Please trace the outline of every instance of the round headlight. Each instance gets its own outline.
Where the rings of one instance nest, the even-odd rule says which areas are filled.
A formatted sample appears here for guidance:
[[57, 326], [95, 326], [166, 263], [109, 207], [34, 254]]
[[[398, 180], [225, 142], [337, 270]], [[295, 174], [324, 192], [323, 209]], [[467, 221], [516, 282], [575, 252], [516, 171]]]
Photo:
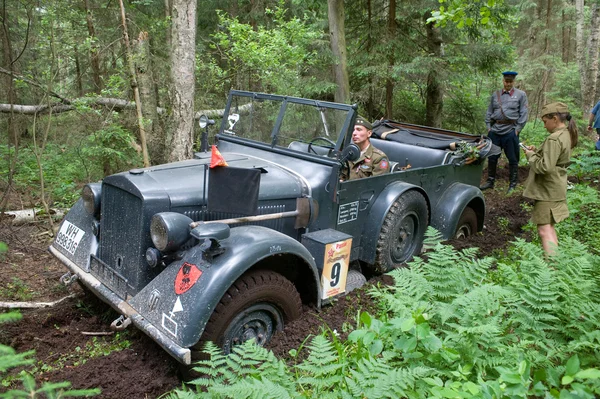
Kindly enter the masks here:
[[83, 187], [81, 194], [85, 210], [91, 215], [97, 217], [100, 215], [101, 199], [101, 183], [91, 183]]
[[157, 214], [152, 217], [150, 229], [151, 238], [154, 245], [159, 251], [166, 252], [175, 251], [190, 239], [190, 224], [194, 220], [182, 214], [173, 212], [163, 212]]

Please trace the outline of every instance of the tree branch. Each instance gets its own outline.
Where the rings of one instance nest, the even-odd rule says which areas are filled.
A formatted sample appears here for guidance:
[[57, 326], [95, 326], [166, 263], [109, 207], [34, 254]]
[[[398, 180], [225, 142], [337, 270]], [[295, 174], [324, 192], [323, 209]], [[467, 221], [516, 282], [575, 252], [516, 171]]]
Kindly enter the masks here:
[[71, 104], [70, 100], [52, 91], [49, 91], [40, 84], [21, 75], [17, 75], [8, 70], [4, 69], [5, 68], [0, 67], [0, 73], [2, 73], [11, 76], [12, 80], [18, 79], [23, 81], [29, 84], [39, 88], [46, 92], [53, 97], [60, 99], [62, 103], [67, 104]]

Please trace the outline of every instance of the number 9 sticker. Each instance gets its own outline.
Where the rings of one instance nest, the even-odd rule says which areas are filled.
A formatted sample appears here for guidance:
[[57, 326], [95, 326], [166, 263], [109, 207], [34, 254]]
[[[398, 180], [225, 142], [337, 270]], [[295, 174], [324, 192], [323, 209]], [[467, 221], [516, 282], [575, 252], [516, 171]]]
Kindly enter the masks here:
[[322, 286], [322, 299], [329, 298], [344, 293], [346, 289], [346, 284], [352, 239], [350, 238], [346, 240], [328, 244], [326, 245], [324, 259], [324, 266], [321, 280]]

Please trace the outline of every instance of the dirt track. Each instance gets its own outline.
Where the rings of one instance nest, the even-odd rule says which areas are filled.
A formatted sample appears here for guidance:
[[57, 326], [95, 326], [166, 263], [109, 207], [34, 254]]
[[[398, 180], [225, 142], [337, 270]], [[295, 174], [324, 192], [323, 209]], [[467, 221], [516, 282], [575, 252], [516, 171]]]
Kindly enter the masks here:
[[[85, 334], [109, 332], [109, 323], [118, 316], [111, 309], [76, 286], [70, 292], [59, 286], [58, 279], [67, 270], [48, 254], [49, 236], [45, 233], [48, 227], [42, 223], [15, 227], [0, 220], [0, 240], [9, 245], [9, 253], [0, 263], [0, 301], [22, 300], [14, 296], [21, 286], [30, 286], [34, 292], [29, 301], [53, 301], [74, 292], [76, 295], [54, 307], [23, 311], [24, 318], [20, 322], [1, 326], [0, 331], [0, 342], [21, 351], [35, 349], [39, 364], [53, 364], [56, 370], [36, 374], [37, 381], [70, 381], [76, 389], [99, 387], [103, 390], [99, 398], [154, 398], [181, 385], [177, 363], [156, 344], [135, 328], [129, 328], [123, 338], [130, 342], [129, 348], [91, 359], [80, 365], [75, 363], [82, 348], [90, 347], [93, 341], [102, 342], [105, 337]], [[526, 224], [529, 216], [520, 205], [526, 200], [518, 194], [505, 196], [507, 172], [501, 168], [497, 190], [485, 192], [487, 211], [484, 232], [461, 242], [452, 242], [457, 248], [478, 246], [482, 257], [502, 249], [517, 237], [524, 237], [521, 227]], [[281, 357], [286, 358], [290, 349], [298, 348], [309, 334], [318, 334], [324, 325], [343, 334], [343, 323], [353, 324], [359, 309], [369, 310], [373, 307], [367, 296], [356, 291], [318, 312], [306, 308], [302, 317], [289, 325], [271, 341], [268, 347]], [[525, 179], [528, 170], [522, 169], [519, 174], [520, 182]], [[388, 282], [389, 277], [379, 277], [372, 281]]]

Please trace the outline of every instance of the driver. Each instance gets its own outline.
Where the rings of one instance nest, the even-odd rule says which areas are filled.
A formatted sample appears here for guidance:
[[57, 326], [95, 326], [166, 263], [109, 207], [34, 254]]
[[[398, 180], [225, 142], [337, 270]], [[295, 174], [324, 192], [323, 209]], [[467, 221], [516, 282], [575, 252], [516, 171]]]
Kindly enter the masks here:
[[352, 142], [358, 146], [361, 152], [358, 160], [348, 162], [350, 168], [342, 171], [340, 180], [342, 181], [380, 175], [389, 171], [389, 162], [385, 153], [371, 145], [370, 140], [372, 133], [372, 125], [364, 117], [357, 117], [352, 135]]

